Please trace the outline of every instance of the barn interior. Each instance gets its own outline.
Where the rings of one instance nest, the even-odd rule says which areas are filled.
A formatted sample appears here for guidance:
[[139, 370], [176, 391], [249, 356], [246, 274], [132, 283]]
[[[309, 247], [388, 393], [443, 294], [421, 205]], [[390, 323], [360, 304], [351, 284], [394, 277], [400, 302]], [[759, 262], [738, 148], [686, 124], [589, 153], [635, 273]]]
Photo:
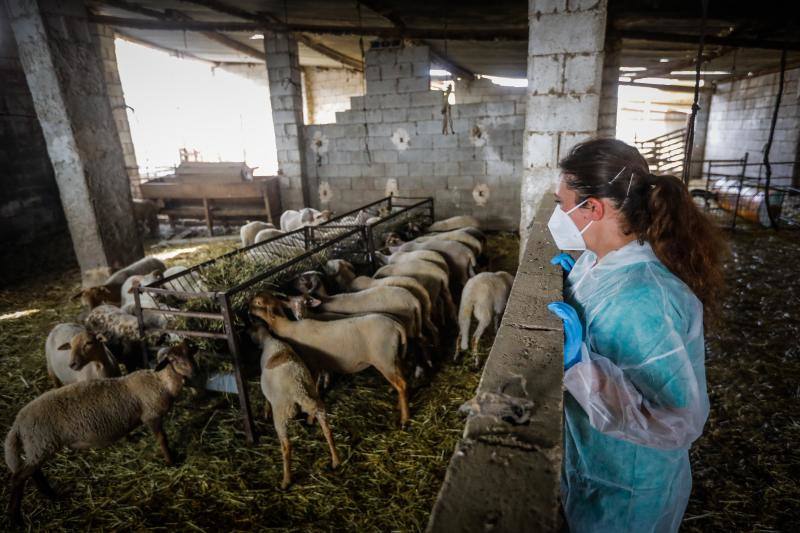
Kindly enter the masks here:
[[[5, 434], [24, 405], [51, 389], [44, 344], [55, 324], [74, 322], [88, 311], [77, 295], [145, 256], [186, 269], [130, 291], [138, 336], [161, 330], [173, 343], [186, 337], [197, 350], [197, 373], [163, 421], [176, 465], [166, 466], [151, 431], [144, 426], [105, 449], [59, 450], [43, 469], [59, 496], [52, 501], [28, 485], [21, 509], [30, 529], [369, 530], [456, 531], [562, 530], [559, 483], [563, 451], [563, 327], [545, 306], [562, 298], [564, 277], [549, 261], [558, 252], [547, 229], [561, 161], [578, 142], [613, 136], [639, 148], [654, 173], [678, 176], [729, 243], [719, 321], [706, 325], [706, 365], [711, 411], [703, 434], [690, 449], [694, 486], [681, 528], [687, 531], [732, 530], [786, 531], [798, 522], [798, 426], [794, 412], [800, 376], [800, 297], [796, 266], [800, 260], [800, 20], [781, 3], [633, 0], [500, 0], [492, 3], [392, 0], [6, 0], [0, 4], [0, 426]], [[349, 259], [360, 274], [373, 275], [393, 232], [408, 240], [413, 230], [455, 216], [471, 216], [483, 234], [476, 270], [514, 275], [505, 313], [469, 354], [458, 355], [456, 323], [443, 325], [429, 366], [406, 364], [410, 421], [400, 427], [394, 390], [376, 369], [335, 377], [323, 398], [342, 465], [333, 469], [321, 430], [301, 416], [289, 422], [293, 483], [284, 489], [281, 446], [272, 421], [265, 419], [258, 350], [249, 335], [248, 301], [259, 291], [285, 291], [293, 279], [334, 259]], [[308, 207], [333, 218], [253, 243], [241, 241], [240, 227], [252, 220], [280, 225], [285, 215]], [[154, 367], [158, 349], [143, 341], [145, 362]], [[166, 322], [155, 327], [146, 321], [156, 313]], [[2, 485], [0, 499], [12, 499], [10, 486]], [[0, 529], [13, 527], [3, 514]]]

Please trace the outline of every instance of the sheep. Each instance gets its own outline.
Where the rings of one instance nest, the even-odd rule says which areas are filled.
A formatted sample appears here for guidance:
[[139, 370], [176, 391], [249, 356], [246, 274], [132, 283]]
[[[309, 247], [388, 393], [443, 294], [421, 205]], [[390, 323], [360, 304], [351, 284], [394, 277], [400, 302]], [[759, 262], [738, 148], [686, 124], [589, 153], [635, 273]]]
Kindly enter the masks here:
[[5, 461], [11, 473], [9, 513], [15, 522], [21, 522], [21, 502], [26, 481], [32, 477], [41, 491], [52, 498], [54, 493], [41, 470], [42, 465], [65, 446], [74, 449], [98, 448], [108, 446], [142, 424], [146, 424], [154, 433], [167, 464], [171, 465], [173, 461], [162, 425], [162, 420], [179, 394], [186, 380], [192, 377], [195, 366], [187, 345], [184, 343], [170, 349], [155, 370], [141, 370], [122, 377], [79, 382], [46, 392], [23, 407], [19, 412], [5, 440]]
[[270, 229], [264, 229], [258, 232], [254, 239], [254, 243], [259, 243], [273, 238], [285, 234], [283, 231], [274, 228]]
[[391, 253], [415, 251], [420, 250], [431, 250], [439, 253], [447, 262], [454, 280], [459, 288], [463, 287], [469, 278], [474, 275], [477, 262], [475, 254], [468, 246], [456, 241], [433, 239], [426, 242], [411, 241], [403, 242], [397, 234], [388, 234], [386, 241], [388, 248]]
[[163, 262], [154, 257], [145, 257], [137, 261], [114, 273], [105, 281], [104, 285], [111, 287], [121, 287], [125, 280], [129, 277], [136, 274], [143, 275], [150, 273], [157, 270], [163, 272], [166, 268]]
[[91, 333], [79, 324], [69, 323], [63, 323], [55, 326], [48, 335], [45, 347], [46, 362], [48, 374], [55, 387], [80, 381], [119, 376], [119, 368], [116, 360], [105, 346], [105, 338], [101, 335]]
[[330, 260], [325, 264], [324, 269], [328, 275], [332, 276], [335, 283], [342, 289], [350, 292], [364, 290], [372, 287], [389, 286], [401, 287], [409, 291], [420, 303], [423, 326], [431, 338], [434, 345], [438, 344], [438, 329], [431, 320], [431, 311], [432, 305], [429, 293], [421, 283], [412, 277], [404, 276], [392, 276], [376, 279], [365, 276], [356, 276], [353, 265], [345, 260]]
[[410, 260], [401, 263], [386, 265], [376, 271], [373, 277], [378, 279], [390, 276], [408, 276], [418, 280], [424, 286], [430, 297], [432, 303], [438, 305], [440, 295], [444, 306], [439, 306], [439, 314], [443, 322], [447, 320], [456, 320], [456, 309], [448, 286], [449, 278], [439, 267], [429, 262], [420, 260]]
[[290, 463], [291, 459], [291, 443], [288, 437], [287, 424], [297, 413], [297, 406], [305, 413], [318, 421], [330, 450], [332, 467], [337, 468], [340, 463], [330, 428], [327, 422], [325, 405], [319, 398], [313, 377], [307, 366], [288, 344], [273, 337], [263, 325], [253, 325], [249, 330], [251, 339], [262, 348], [260, 363], [261, 369], [260, 383], [262, 392], [266, 400], [265, 409], [265, 416], [268, 420], [272, 413], [274, 426], [280, 442], [283, 461], [283, 473], [282, 488], [286, 489], [291, 483]]
[[268, 292], [262, 292], [251, 298], [249, 306], [250, 314], [263, 320], [273, 334], [289, 343], [310, 367], [312, 372], [329, 371], [341, 373], [357, 373], [370, 366], [375, 367], [398, 392], [398, 404], [401, 416], [401, 424], [405, 425], [409, 419], [406, 382], [401, 372], [401, 362], [404, 358], [407, 344], [405, 328], [393, 319], [379, 314], [371, 314], [327, 322], [310, 319], [299, 321], [291, 321], [285, 315], [283, 308], [289, 302], [283, 302]]
[[376, 253], [384, 264], [395, 264], [415, 260], [420, 260], [430, 262], [440, 268], [449, 278], [451, 273], [447, 262], [442, 255], [435, 251], [431, 250], [417, 250], [415, 251], [401, 251], [393, 253], [388, 256]]
[[256, 235], [261, 231], [267, 229], [275, 229], [275, 226], [271, 223], [259, 221], [251, 221], [240, 227], [240, 236], [242, 244], [242, 248], [254, 244]]
[[[137, 317], [126, 313], [116, 306], [108, 305], [101, 305], [89, 312], [84, 321], [84, 325], [90, 330], [100, 334], [106, 339], [106, 343], [117, 357], [128, 369], [135, 368], [141, 368], [141, 344], [142, 340], [139, 336], [138, 321]], [[161, 339], [161, 334], [151, 340], [157, 341]]]
[[[162, 279], [162, 275], [158, 271], [144, 276], [132, 276], [125, 281], [121, 290], [122, 302], [120, 308], [123, 312], [134, 316], [136, 312], [134, 289], [140, 286], [146, 286], [158, 280]], [[164, 304], [159, 304], [151, 294], [146, 292], [141, 292], [139, 296], [140, 305], [144, 311], [142, 313], [145, 326], [147, 327], [163, 329], [167, 326], [167, 317], [163, 314], [148, 309], [172, 309]]]
[[91, 287], [83, 288], [69, 299], [75, 300], [80, 298], [81, 303], [88, 311], [96, 307], [103, 304], [112, 304], [117, 305], [121, 303], [118, 290], [113, 290], [116, 288], [102, 285]]
[[499, 323], [505, 308], [514, 279], [512, 275], [502, 270], [494, 273], [488, 272], [479, 274], [469, 280], [463, 291], [459, 311], [459, 332], [456, 342], [456, 348], [454, 360], [458, 358], [460, 350], [466, 350], [468, 345], [469, 330], [472, 316], [477, 318], [478, 324], [472, 338], [471, 351], [475, 357], [475, 366], [479, 364], [477, 349], [480, 338], [490, 322], [494, 322], [495, 332], [499, 327]]
[[475, 217], [469, 216], [455, 216], [446, 219], [437, 221], [430, 225], [427, 229], [428, 232], [442, 232], [469, 227], [480, 228], [480, 223]]
[[315, 271], [307, 271], [302, 273], [293, 281], [292, 286], [296, 291], [302, 294], [311, 294], [323, 297], [327, 297], [329, 294], [325, 286], [322, 273]]
[[441, 233], [440, 233], [433, 233], [424, 235], [415, 239], [414, 242], [423, 243], [433, 240], [447, 240], [459, 242], [467, 246], [478, 256], [482, 253], [483, 248], [483, 244], [480, 239], [472, 235], [472, 232], [464, 228]]
[[287, 210], [282, 213], [280, 220], [280, 229], [285, 232], [293, 231], [305, 226], [315, 226], [327, 221], [332, 217], [332, 212], [326, 209], [321, 212], [311, 208], [304, 208], [298, 211], [294, 210]]

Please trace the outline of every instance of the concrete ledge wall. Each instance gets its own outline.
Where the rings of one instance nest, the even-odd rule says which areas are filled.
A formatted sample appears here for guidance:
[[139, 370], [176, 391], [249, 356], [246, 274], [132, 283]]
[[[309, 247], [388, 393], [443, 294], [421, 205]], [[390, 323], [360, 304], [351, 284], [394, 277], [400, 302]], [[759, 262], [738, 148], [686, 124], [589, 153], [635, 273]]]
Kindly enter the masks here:
[[[554, 206], [552, 199], [548, 194], [538, 207], [500, 329], [485, 365], [476, 395], [482, 414], [468, 417], [462, 438], [456, 447], [428, 525], [428, 532], [555, 531], [560, 530], [559, 507], [559, 491], [562, 448], [562, 423], [563, 337], [561, 322], [547, 311], [546, 304], [561, 299], [563, 284], [561, 270], [549, 264], [549, 259], [557, 253], [545, 223]], [[519, 423], [509, 423], [486, 398], [485, 393], [503, 394], [499, 398], [510, 406], [534, 402], [528, 417], [517, 417]]]

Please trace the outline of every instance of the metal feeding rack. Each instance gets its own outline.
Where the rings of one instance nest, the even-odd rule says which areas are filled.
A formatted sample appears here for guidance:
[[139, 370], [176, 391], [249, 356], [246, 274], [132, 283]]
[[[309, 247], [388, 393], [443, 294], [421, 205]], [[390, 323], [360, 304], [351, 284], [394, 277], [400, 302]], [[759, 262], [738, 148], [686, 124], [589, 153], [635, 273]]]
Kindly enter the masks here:
[[[245, 363], [239, 338], [248, 323], [248, 302], [258, 291], [277, 290], [303, 272], [318, 269], [329, 259], [340, 258], [375, 268], [375, 251], [386, 234], [412, 222], [423, 226], [432, 223], [434, 211], [432, 198], [396, 198], [388, 197], [337, 217], [320, 226], [303, 228], [228, 253], [147, 285], [133, 288], [140, 337], [163, 334], [194, 338], [203, 349], [203, 358], [232, 363], [232, 374], [217, 374], [205, 385], [215, 390], [229, 390], [210, 386], [214, 378], [232, 377], [242, 412], [245, 434], [249, 444], [257, 441], [245, 374]], [[146, 343], [142, 343], [143, 360], [146, 368], [150, 358]], [[375, 217], [370, 225], [366, 225], [366, 218]]]

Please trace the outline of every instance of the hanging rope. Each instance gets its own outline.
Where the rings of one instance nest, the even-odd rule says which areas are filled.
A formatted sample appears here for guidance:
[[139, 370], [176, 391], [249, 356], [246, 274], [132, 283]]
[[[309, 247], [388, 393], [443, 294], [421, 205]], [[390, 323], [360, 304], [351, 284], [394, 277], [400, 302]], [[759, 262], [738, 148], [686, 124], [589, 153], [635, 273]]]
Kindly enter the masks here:
[[698, 100], [699, 102], [700, 82], [707, 18], [709, 0], [701, 0], [702, 8], [702, 14], [701, 31], [696, 62], [695, 84], [694, 89], [694, 96], [687, 131], [686, 141], [684, 147], [683, 182], [688, 185], [691, 173], [692, 151], [694, 139], [696, 115], [699, 109]]
[[372, 161], [369, 145], [369, 136], [366, 105], [367, 92], [366, 87], [366, 61], [364, 44], [363, 39], [363, 29], [361, 7], [360, 1], [356, 0], [356, 4], [359, 32], [359, 45], [361, 56], [361, 60], [364, 67], [364, 73], [362, 77], [362, 110], [364, 118], [364, 140], [366, 157], [368, 165], [371, 165]]
[[787, 52], [785, 47], [781, 53], [779, 82], [777, 95], [772, 117], [768, 139], [764, 149], [763, 162], [766, 174], [764, 199], [771, 228], [777, 229], [777, 221], [770, 206], [769, 201], [772, 171], [769, 156], [774, 136], [779, 110], [781, 103], [784, 85]]
[[[453, 126], [452, 113], [449, 97], [453, 90], [454, 84], [451, 71], [448, 71], [448, 78], [446, 82], [447, 87], [442, 96], [442, 107], [441, 111], [442, 117], [442, 132], [444, 135], [455, 134]], [[447, 16], [445, 17], [444, 30], [445, 34], [444, 45], [444, 57], [448, 59], [448, 42], [447, 38], [448, 22]]]

